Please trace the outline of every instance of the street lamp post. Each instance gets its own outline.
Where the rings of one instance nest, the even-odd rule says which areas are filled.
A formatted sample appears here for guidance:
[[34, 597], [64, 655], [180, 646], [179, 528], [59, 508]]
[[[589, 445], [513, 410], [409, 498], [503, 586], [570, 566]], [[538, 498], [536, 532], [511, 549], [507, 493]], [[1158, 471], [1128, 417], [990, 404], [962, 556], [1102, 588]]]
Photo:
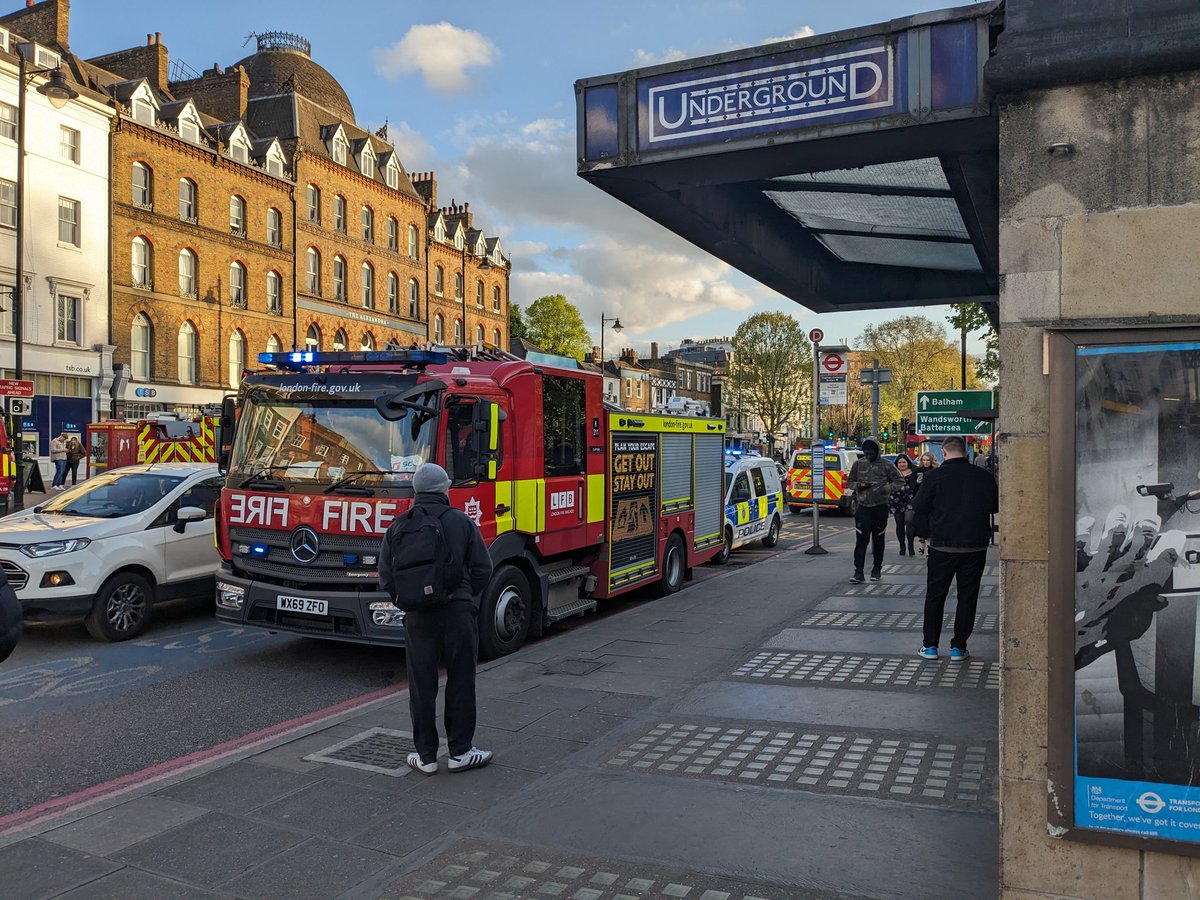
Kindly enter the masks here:
[[606, 317], [602, 312], [601, 319], [600, 342], [600, 364], [602, 369], [605, 357], [604, 351], [605, 335], [605, 331], [606, 325], [611, 325], [615, 333], [620, 333], [623, 329], [618, 316], [616, 317]]
[[[65, 78], [60, 66], [45, 68], [29, 68], [26, 55], [35, 51], [32, 42], [17, 45], [18, 65], [18, 110], [17, 133], [16, 214], [15, 240], [16, 244], [15, 279], [11, 300], [13, 317], [15, 379], [22, 381], [24, 374], [23, 333], [24, 280], [24, 191], [26, 100], [27, 87], [35, 76], [50, 74], [49, 79], [37, 87], [38, 92], [47, 97], [56, 110], [80, 95]], [[14, 449], [16, 480], [14, 488], [14, 509], [22, 510], [25, 481], [21, 446], [14, 416], [8, 418], [9, 440]]]

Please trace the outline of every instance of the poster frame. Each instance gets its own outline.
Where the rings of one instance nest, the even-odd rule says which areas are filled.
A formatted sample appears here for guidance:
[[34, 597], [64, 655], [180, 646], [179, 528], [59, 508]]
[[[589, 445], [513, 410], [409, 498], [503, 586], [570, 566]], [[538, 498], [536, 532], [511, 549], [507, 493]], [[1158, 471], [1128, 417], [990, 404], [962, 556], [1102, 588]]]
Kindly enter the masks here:
[[[1081, 843], [1161, 852], [1200, 858], [1200, 843], [1089, 828], [1076, 823], [1075, 794], [1075, 615], [1076, 603], [1075, 540], [1076, 472], [1076, 352], [1080, 346], [1153, 344], [1200, 341], [1200, 327], [1149, 326], [1138, 328], [1046, 331], [1044, 370], [1049, 376], [1047, 487], [1048, 522], [1047, 599], [1047, 820], [1049, 836]], [[1055, 489], [1058, 484], [1070, 489]]]

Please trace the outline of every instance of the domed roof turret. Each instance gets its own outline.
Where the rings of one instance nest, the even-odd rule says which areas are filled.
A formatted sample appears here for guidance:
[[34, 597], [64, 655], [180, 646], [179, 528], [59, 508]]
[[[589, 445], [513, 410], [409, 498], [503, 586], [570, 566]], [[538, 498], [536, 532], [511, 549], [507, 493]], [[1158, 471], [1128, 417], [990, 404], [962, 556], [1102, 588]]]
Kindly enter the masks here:
[[251, 81], [248, 95], [251, 99], [294, 91], [309, 100], [326, 108], [345, 121], [355, 122], [354, 112], [347, 94], [334, 77], [311, 58], [311, 43], [302, 36], [284, 32], [266, 32], [257, 35], [257, 52], [236, 64], [244, 67]]

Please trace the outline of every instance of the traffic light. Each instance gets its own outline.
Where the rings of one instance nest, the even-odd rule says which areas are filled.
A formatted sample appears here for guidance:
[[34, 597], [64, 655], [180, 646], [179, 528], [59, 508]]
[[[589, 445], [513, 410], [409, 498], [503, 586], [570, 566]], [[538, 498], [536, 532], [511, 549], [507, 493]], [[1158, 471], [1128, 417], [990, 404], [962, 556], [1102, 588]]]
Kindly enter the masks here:
[[834, 440], [834, 429], [831, 427], [828, 432], [828, 436], [830, 440]]

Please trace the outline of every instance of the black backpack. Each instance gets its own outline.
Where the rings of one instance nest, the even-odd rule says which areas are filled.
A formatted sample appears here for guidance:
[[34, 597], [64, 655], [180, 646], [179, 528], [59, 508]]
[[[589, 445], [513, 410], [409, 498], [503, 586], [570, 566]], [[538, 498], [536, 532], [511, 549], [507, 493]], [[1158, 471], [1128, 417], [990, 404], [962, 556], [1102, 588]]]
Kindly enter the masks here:
[[390, 553], [395, 595], [392, 602], [403, 611], [425, 610], [446, 605], [457, 583], [450, 583], [453, 573], [452, 559], [443, 529], [442, 516], [431, 514], [418, 505], [396, 520], [385, 535]]

